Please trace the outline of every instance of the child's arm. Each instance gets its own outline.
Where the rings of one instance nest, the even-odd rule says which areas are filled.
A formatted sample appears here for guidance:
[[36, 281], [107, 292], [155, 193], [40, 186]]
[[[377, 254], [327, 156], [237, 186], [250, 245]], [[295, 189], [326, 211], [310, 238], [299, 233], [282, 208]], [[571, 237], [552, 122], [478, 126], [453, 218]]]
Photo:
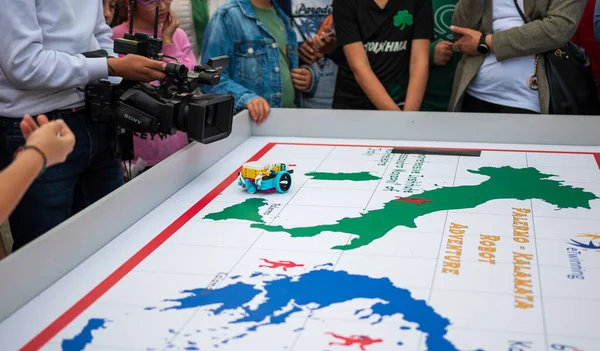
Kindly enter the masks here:
[[372, 70], [362, 42], [357, 42], [355, 43], [344, 45], [344, 52], [357, 82], [369, 99], [376, 107], [379, 110], [393, 110], [397, 111], [401, 110], [388, 93], [384, 86], [376, 76]]
[[9, 216], [20, 201], [22, 197], [41, 171], [43, 167], [44, 161], [43, 157], [36, 151], [30, 149], [24, 151], [4, 170], [0, 174], [0, 208], [0, 222], [4, 222]]
[[27, 148], [19, 152], [15, 160], [0, 173], [0, 223], [4, 222], [20, 201], [25, 193], [43, 169], [65, 161], [68, 155], [72, 152], [75, 142], [75, 138], [68, 126], [61, 120], [49, 122], [46, 116], [42, 115], [37, 118], [40, 126], [27, 114], [21, 123], [21, 129], [26, 141]]
[[411, 56], [410, 61], [409, 81], [406, 100], [404, 107], [404, 111], [419, 111], [422, 103], [428, 80], [429, 66], [429, 59], [430, 41], [428, 40], [419, 39], [412, 42]]
[[409, 81], [404, 108], [405, 111], [419, 111], [422, 103], [428, 80], [430, 51], [430, 46], [434, 38], [433, 10], [431, 1], [418, 1], [415, 8], [414, 21], [415, 26], [413, 30], [409, 73]]

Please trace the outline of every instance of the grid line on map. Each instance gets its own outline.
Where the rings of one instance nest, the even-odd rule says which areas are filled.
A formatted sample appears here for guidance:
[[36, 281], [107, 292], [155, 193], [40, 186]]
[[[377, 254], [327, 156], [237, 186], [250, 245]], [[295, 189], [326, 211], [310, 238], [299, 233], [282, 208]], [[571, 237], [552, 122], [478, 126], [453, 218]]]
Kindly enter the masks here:
[[[438, 257], [418, 257], [406, 255], [397, 255], [386, 253], [363, 253], [345, 252], [346, 255], [371, 257], [408, 258], [416, 258], [420, 260], [438, 260]], [[163, 274], [185, 275], [192, 276], [213, 276], [205, 273], [177, 272], [169, 272], [146, 269], [136, 269], [136, 272]], [[192, 244], [183, 243], [170, 243], [169, 246], [185, 246], [213, 248], [227, 248], [230, 246], [218, 245]], [[330, 252], [330, 249], [316, 250], [296, 249], [287, 247], [285, 251], [295, 252], [320, 253]], [[544, 267], [565, 268], [569, 265], [541, 263], [538, 262], [539, 267]], [[468, 258], [461, 258], [461, 262], [472, 263], [476, 263], [480, 260], [474, 259]], [[275, 248], [261, 247], [260, 251], [282, 251], [279, 249]], [[438, 236], [436, 233], [416, 232], [412, 232], [415, 234]], [[497, 261], [497, 265], [512, 265], [512, 262], [506, 261]], [[600, 270], [600, 266], [596, 266], [598, 267], [586, 268], [586, 270]], [[537, 240], [558, 241], [563, 241], [560, 239], [539, 239]], [[592, 299], [586, 298], [589, 300], [600, 300], [600, 295], [597, 299]], [[466, 292], [476, 292], [478, 291], [462, 290]], [[470, 236], [475, 237], [480, 235], [469, 234]], [[240, 250], [243, 247], [233, 247]], [[507, 238], [510, 236], [502, 236], [501, 237]], [[546, 295], [547, 298], [552, 296]]]
[[[163, 350], [167, 350], [169, 346], [169, 343], [173, 343], [176, 339], [190, 322], [195, 318], [202, 308], [198, 307], [191, 316], [184, 324], [174, 335], [172, 339], [166, 344]], [[287, 206], [305, 185], [309, 181], [308, 177], [298, 188], [292, 195], [282, 206], [278, 214], [272, 218], [269, 224], [272, 225], [275, 220], [279, 217], [279, 215]], [[262, 236], [266, 232], [263, 230], [241, 256], [235, 264], [231, 268], [227, 273], [228, 276], [240, 263], [246, 256]], [[326, 161], [328, 157], [335, 148], [333, 146], [329, 153], [322, 159], [320, 163], [315, 169], [317, 169]], [[292, 348], [302, 332], [301, 330], [292, 345]], [[308, 320], [307, 317], [303, 326], [305, 327]], [[235, 180], [230, 186], [235, 186]], [[261, 158], [262, 159], [268, 155], [268, 153]], [[339, 256], [338, 259], [339, 262]]]
[[[360, 208], [361, 212], [367, 211], [369, 205], [377, 191], [379, 186], [383, 180], [388, 168], [392, 164], [393, 154], [388, 163], [382, 173], [382, 176], [375, 186], [369, 199], [364, 207]], [[298, 332], [291, 346], [291, 351], [295, 349], [297, 343], [306, 327], [306, 325], [310, 319], [310, 315], [305, 321], [300, 332]], [[325, 158], [321, 164], [315, 168], [318, 170], [321, 166], [331, 155], [339, 146], [335, 146]], [[333, 267], [334, 271], [340, 260], [344, 253], [342, 250]], [[353, 238], [349, 236], [346, 242], [346, 246], [350, 243]], [[308, 187], [306, 188], [319, 189], [329, 189], [324, 187]], [[344, 208], [346, 207], [340, 206], [321, 206], [326, 207]], [[331, 190], [338, 190], [341, 188], [331, 188]], [[293, 205], [296, 206], [312, 206], [310, 205]], [[360, 209], [357, 207], [347, 207], [354, 209]]]
[[[549, 343], [548, 338], [546, 318], [546, 314], [543, 299], [542, 285], [541, 272], [539, 261], [539, 254], [537, 244], [537, 238], [535, 228], [534, 206], [532, 198], [529, 200], [531, 207], [531, 225], [533, 233], [533, 242], [535, 250], [537, 271], [537, 278], [539, 286], [540, 292], [539, 292], [541, 308], [542, 320], [543, 331], [544, 337], [544, 341], [545, 349], [548, 349], [548, 345]], [[525, 152], [525, 155], [527, 167], [529, 166], [528, 152]]]
[[[394, 155], [391, 156], [385, 168], [382, 173], [381, 177], [372, 191], [372, 193], [368, 200], [366, 205], [361, 208], [361, 214], [368, 210], [368, 208], [373, 198], [377, 192], [379, 187], [381, 183], [384, 179], [386, 174], [389, 167], [393, 162]], [[310, 318], [311, 317], [307, 317], [303, 326], [303, 330], [299, 333], [292, 345], [291, 351], [295, 351], [294, 350], [299, 339]], [[333, 267], [334, 271], [345, 252], [342, 250], [336, 262]], [[350, 234], [347, 241], [346, 240], [346, 245], [349, 245], [353, 238]], [[331, 152], [340, 147], [336, 146]], [[336, 319], [330, 318], [327, 320], [334, 320]]]
[[[436, 264], [434, 268], [434, 271], [431, 282], [430, 289], [427, 299], [427, 303], [430, 305], [432, 295], [434, 287], [436, 277], [440, 261], [440, 255], [443, 248], [444, 235], [447, 224], [449, 213], [450, 211], [446, 210], [446, 213], [444, 221], [444, 226], [442, 227], [442, 231], [439, 244], [437, 257]], [[456, 177], [460, 166], [460, 156], [458, 156], [456, 161], [456, 165], [454, 177], [452, 186], [455, 186], [456, 181]], [[423, 337], [422, 333], [419, 337], [418, 350], [421, 351], [424, 344]]]
[[[300, 331], [296, 335], [293, 341], [290, 346], [290, 350], [293, 351], [295, 348], [298, 341], [302, 335], [305, 329], [310, 318], [310, 313], [305, 319]], [[333, 151], [337, 149], [337, 146], [334, 146], [321, 162], [315, 169], [315, 171], [319, 169], [323, 164], [331, 155]], [[341, 251], [332, 269], [335, 270], [336, 267], [343, 254]], [[346, 242], [347, 245], [350, 242], [351, 238], [350, 236]], [[305, 182], [301, 188], [308, 182], [309, 178]], [[278, 214], [278, 215], [283, 211], [283, 207], [282, 209]], [[301, 189], [298, 190], [297, 194]]]
[[[387, 171], [393, 160], [393, 154], [388, 163], [382, 173], [382, 176], [375, 186], [371, 195], [366, 205], [362, 208], [362, 212], [366, 211], [370, 203], [378, 190], [379, 186], [383, 180]], [[303, 326], [303, 330], [299, 333], [292, 345], [291, 351], [294, 351], [296, 345], [310, 318], [311, 317], [307, 317]], [[336, 262], [333, 267], [333, 270], [335, 270], [339, 262], [343, 255], [344, 255], [345, 251], [341, 251], [337, 261]], [[346, 245], [349, 245], [352, 239], [354, 239], [350, 235], [347, 241], [346, 240]], [[340, 147], [336, 146], [331, 152]], [[332, 154], [330, 153], [328, 157]]]
[[[392, 156], [389, 161], [384, 170], [381, 178], [373, 189], [370, 197], [366, 205], [359, 210], [366, 211], [375, 194], [377, 193], [379, 186], [392, 162], [393, 156]], [[295, 195], [303, 188], [312, 189], [322, 189], [339, 190], [344, 188], [311, 187], [305, 187], [306, 183], [311, 179], [309, 177], [281, 209], [275, 218], [279, 217], [279, 216], [290, 203]], [[298, 341], [302, 335], [311, 316], [307, 316], [300, 330], [292, 342], [290, 350], [293, 351], [296, 346]], [[315, 169], [316, 172], [330, 157], [331, 155], [340, 146], [333, 146], [330, 151]], [[319, 207], [340, 208], [360, 209], [357, 207], [333, 206], [325, 206], [319, 205]], [[344, 252], [341, 251], [332, 269], [335, 270]], [[347, 246], [353, 238], [349, 236], [346, 242]], [[302, 206], [311, 207], [315, 205], [298, 205], [294, 204], [293, 206]], [[299, 252], [308, 252], [305, 250], [296, 250]], [[367, 191], [367, 189], [358, 189], [361, 190]], [[261, 250], [265, 250], [263, 247]]]

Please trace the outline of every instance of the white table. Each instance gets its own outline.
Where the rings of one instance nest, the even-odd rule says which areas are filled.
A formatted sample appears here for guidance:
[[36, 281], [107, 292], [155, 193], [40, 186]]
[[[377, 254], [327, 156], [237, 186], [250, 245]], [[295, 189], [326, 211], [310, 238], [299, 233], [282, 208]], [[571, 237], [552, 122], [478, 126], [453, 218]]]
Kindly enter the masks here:
[[[425, 344], [445, 349], [528, 350], [600, 350], [597, 327], [600, 317], [600, 250], [574, 246], [572, 239], [583, 244], [600, 245], [600, 237], [580, 234], [600, 234], [600, 198], [600, 117], [581, 116], [532, 116], [274, 109], [267, 123], [257, 128], [245, 112], [235, 116], [232, 136], [210, 145], [194, 143], [54, 229], [0, 263], [0, 281], [9, 283], [0, 287], [0, 338], [3, 350], [61, 350], [64, 339], [66, 349], [105, 350], [187, 349], [276, 350], [360, 350], [402, 349], [425, 350]], [[336, 224], [343, 219], [382, 209], [388, 201], [424, 207], [429, 204], [405, 201], [416, 196], [405, 187], [412, 172], [424, 178], [411, 181], [415, 192], [429, 196], [435, 188], [476, 186], [487, 178], [468, 171], [485, 167], [534, 168], [580, 189], [578, 203], [589, 203], [589, 208], [559, 210], [539, 199], [495, 199], [474, 207], [435, 211], [417, 218], [415, 228], [399, 226], [380, 238], [349, 247], [355, 237], [331, 227], [319, 234], [305, 237], [276, 230], [262, 230], [243, 217], [261, 215], [265, 226], [301, 227]], [[385, 279], [388, 285], [367, 281], [391, 299], [409, 298], [386, 305], [401, 306], [376, 324], [377, 316], [361, 319], [372, 308], [380, 312], [377, 298], [359, 295], [333, 304], [289, 302], [274, 314], [256, 317], [267, 302], [258, 293], [244, 310], [207, 304], [165, 311], [161, 309], [188, 303], [186, 289], [210, 296], [238, 282], [245, 288], [266, 284], [274, 289], [279, 279], [285, 279], [295, 294], [301, 294], [301, 286], [292, 284], [295, 276], [307, 281], [318, 274], [336, 274], [322, 282], [341, 280], [340, 271], [351, 275], [355, 282]], [[296, 164], [292, 188], [285, 194], [250, 195], [237, 185], [237, 169], [249, 159], [260, 159], [265, 154], [272, 161]], [[483, 150], [480, 157], [409, 155], [401, 166], [397, 154], [389, 154], [390, 147], [420, 147]], [[206, 214], [217, 214], [250, 198], [265, 200], [257, 215], [245, 210], [235, 218], [216, 220]], [[368, 181], [318, 180], [307, 172], [355, 172], [363, 170], [376, 177]], [[336, 286], [313, 286], [323, 297], [338, 294]], [[518, 242], [516, 231], [527, 228], [528, 243]], [[533, 211], [520, 217], [516, 204]], [[519, 282], [513, 272], [532, 272]], [[404, 308], [419, 305], [417, 318]], [[249, 323], [231, 323], [248, 313]], [[481, 235], [500, 236], [497, 242], [486, 240]], [[397, 193], [386, 191], [386, 185], [396, 187]], [[449, 321], [447, 329], [434, 324]], [[581, 198], [581, 193], [592, 194], [588, 200]], [[460, 271], [450, 262], [460, 262]], [[351, 335], [368, 335], [363, 340]], [[273, 297], [280, 290], [268, 290]]]

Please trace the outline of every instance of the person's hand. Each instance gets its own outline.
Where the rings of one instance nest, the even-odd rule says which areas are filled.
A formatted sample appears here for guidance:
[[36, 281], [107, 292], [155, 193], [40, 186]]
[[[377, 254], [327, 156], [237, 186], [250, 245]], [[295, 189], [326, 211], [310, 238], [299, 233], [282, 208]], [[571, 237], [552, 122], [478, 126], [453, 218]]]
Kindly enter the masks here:
[[434, 52], [434, 64], [438, 66], [444, 66], [448, 64], [451, 60], [453, 56], [453, 51], [452, 49], [453, 43], [446, 41], [440, 41], [435, 45]]
[[151, 82], [157, 80], [163, 80], [165, 77], [166, 62], [154, 60], [139, 55], [129, 54], [120, 58], [110, 58], [107, 60], [109, 67], [109, 75], [122, 77], [129, 80], [144, 82]]
[[32, 133], [37, 130], [41, 126], [48, 124], [49, 122], [48, 118], [44, 115], [39, 115], [37, 118], [37, 122], [29, 115], [25, 115], [21, 123], [20, 124], [20, 128], [24, 138], [27, 141]]
[[252, 100], [248, 103], [247, 107], [252, 118], [257, 124], [257, 125], [261, 125], [267, 118], [270, 113], [271, 109], [267, 101], [263, 98], [258, 97]]
[[26, 115], [20, 125], [23, 135], [26, 140], [26, 145], [30, 146], [34, 146], [41, 150], [46, 155], [47, 161], [47, 167], [64, 162], [69, 154], [72, 152], [75, 144], [75, 138], [72, 132], [63, 120], [48, 121], [48, 118], [44, 115], [39, 115], [37, 119], [39, 126], [30, 115]]
[[298, 90], [303, 92], [308, 90], [311, 86], [313, 81], [313, 77], [311, 71], [306, 68], [296, 68], [291, 70], [291, 76], [294, 87]]
[[329, 36], [330, 30], [328, 31], [324, 31], [320, 32], [314, 37], [310, 41], [312, 46], [317, 52], [317, 57], [319, 58], [324, 56], [324, 54], [330, 54], [334, 51], [336, 47], [337, 41], [335, 34]]
[[318, 50], [320, 54], [331, 54], [335, 50], [337, 43], [337, 38], [335, 34], [329, 35], [333, 28], [333, 16], [334, 15], [330, 14], [323, 20], [318, 31], [316, 36], [312, 40], [312, 44], [314, 48]]
[[168, 45], [173, 43], [173, 36], [177, 28], [179, 27], [180, 23], [177, 17], [172, 9], [170, 9], [166, 20], [163, 25], [162, 30], [162, 36], [163, 44]]
[[311, 64], [325, 55], [323, 54], [331, 54], [335, 49], [337, 45], [337, 38], [335, 34], [329, 35], [332, 29], [333, 23], [326, 18], [323, 22], [319, 30], [315, 36], [302, 43], [298, 50], [300, 59], [306, 63]]
[[[454, 26], [449, 27], [453, 33], [461, 35], [461, 38], [456, 41], [454, 45], [455, 49], [467, 55], [472, 56], [477, 56], [481, 55], [477, 50], [482, 33], [478, 31], [472, 29]], [[488, 40], [491, 38], [488, 36]], [[488, 45], [492, 43], [488, 43]]]
[[319, 58], [319, 54], [317, 50], [313, 48], [312, 43], [312, 39], [309, 39], [301, 44], [298, 50], [299, 58], [304, 62], [308, 64], [312, 64], [313, 63]]

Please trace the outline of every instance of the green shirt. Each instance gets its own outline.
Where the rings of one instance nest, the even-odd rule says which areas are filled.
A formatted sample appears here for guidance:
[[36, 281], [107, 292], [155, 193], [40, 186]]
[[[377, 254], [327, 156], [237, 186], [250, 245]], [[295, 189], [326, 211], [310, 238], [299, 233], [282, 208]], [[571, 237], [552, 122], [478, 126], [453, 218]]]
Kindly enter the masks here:
[[435, 47], [438, 41], [447, 41], [454, 42], [453, 34], [449, 28], [452, 22], [452, 18], [458, 0], [432, 0], [434, 16], [435, 38], [430, 47], [430, 67], [427, 87], [421, 107], [421, 111], [446, 111], [453, 88], [453, 83], [456, 66], [460, 59], [461, 54], [455, 52], [451, 61], [446, 66], [435, 66], [434, 59]]
[[255, 6], [254, 8], [258, 18], [265, 26], [275, 39], [279, 48], [279, 73], [281, 74], [282, 88], [282, 107], [287, 108], [295, 108], [295, 91], [291, 77], [289, 62], [285, 50], [287, 46], [287, 35], [282, 21], [274, 8], [260, 8]]

